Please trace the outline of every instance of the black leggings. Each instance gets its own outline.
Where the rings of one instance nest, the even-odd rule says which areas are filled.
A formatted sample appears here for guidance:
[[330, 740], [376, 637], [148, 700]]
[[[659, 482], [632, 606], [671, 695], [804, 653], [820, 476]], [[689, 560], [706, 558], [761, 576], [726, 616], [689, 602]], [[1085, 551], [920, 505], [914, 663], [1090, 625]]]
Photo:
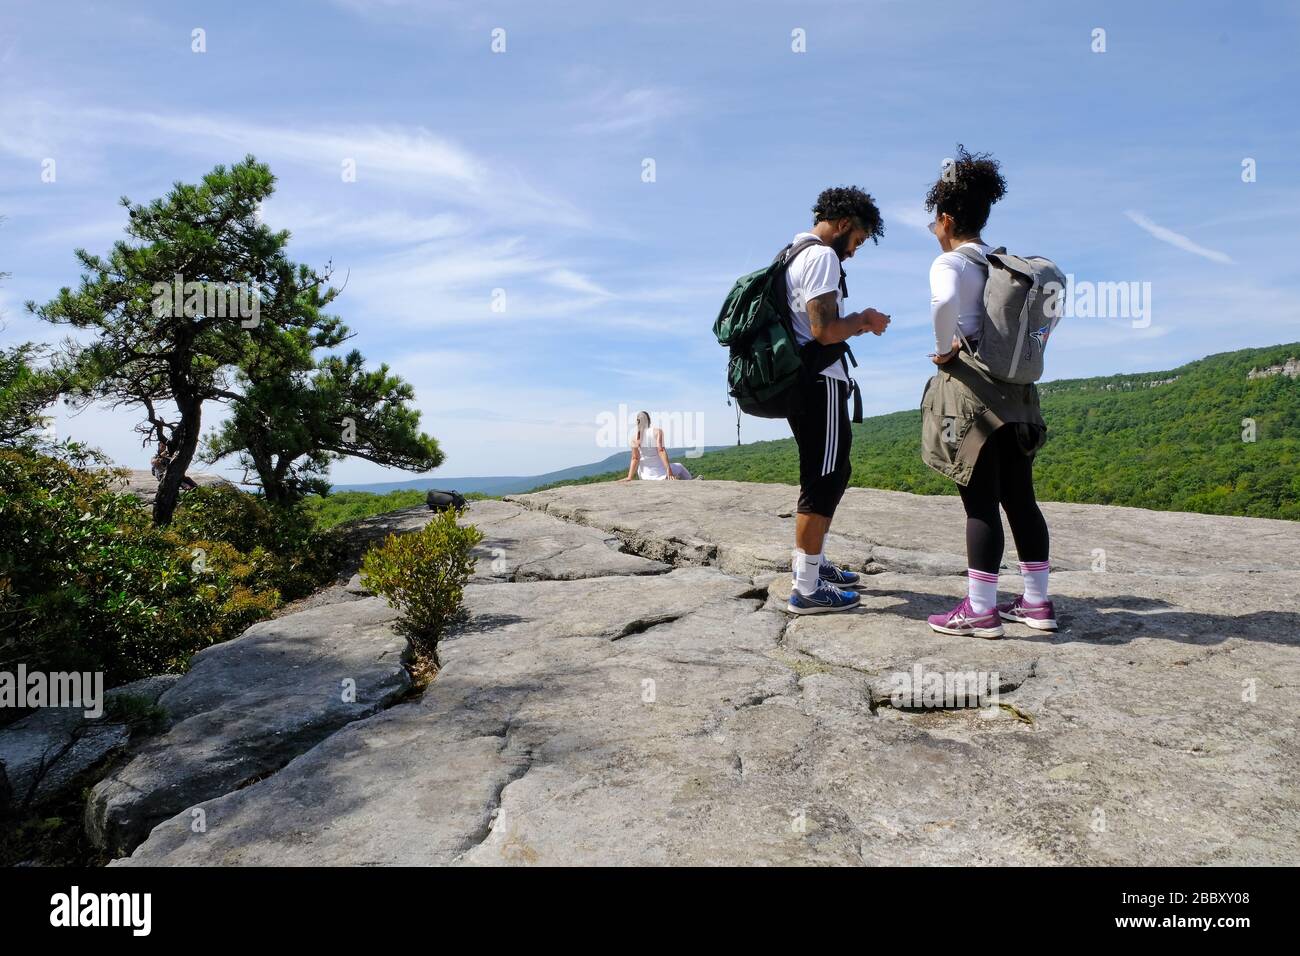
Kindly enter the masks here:
[[969, 484], [958, 487], [967, 514], [966, 531], [968, 566], [981, 572], [998, 573], [1005, 545], [999, 506], [1005, 511], [1016, 544], [1019, 560], [1023, 562], [1046, 561], [1049, 556], [1049, 538], [1047, 525], [1035, 498], [1032, 476], [1033, 457], [1024, 455], [1020, 449], [1014, 425], [1004, 425], [987, 438], [978, 457]]

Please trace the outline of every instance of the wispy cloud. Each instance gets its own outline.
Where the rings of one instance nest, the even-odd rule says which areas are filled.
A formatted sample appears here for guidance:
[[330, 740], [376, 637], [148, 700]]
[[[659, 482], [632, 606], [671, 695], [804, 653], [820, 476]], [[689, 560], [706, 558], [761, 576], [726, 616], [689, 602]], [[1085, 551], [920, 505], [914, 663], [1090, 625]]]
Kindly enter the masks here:
[[409, 183], [437, 187], [483, 189], [488, 177], [483, 164], [466, 150], [429, 130], [418, 127], [348, 125], [294, 128], [283, 125], [244, 122], [217, 115], [182, 115], [102, 109], [82, 110], [83, 117], [109, 123], [154, 130], [178, 142], [219, 140], [241, 147], [252, 147], [299, 163], [325, 163], [338, 168], [344, 159], [356, 160], [359, 178], [367, 169], [403, 175]]
[[1124, 213], [1134, 223], [1154, 237], [1160, 240], [1183, 250], [1221, 264], [1232, 264], [1233, 260], [1225, 253], [1202, 246], [1190, 238], [1153, 222], [1140, 212], [1129, 210]]
[[567, 268], [562, 268], [552, 272], [544, 278], [547, 283], [561, 289], [602, 298], [612, 298], [613, 294], [587, 277]]
[[341, 181], [344, 161], [354, 162], [357, 182], [374, 182], [474, 209], [478, 215], [498, 213], [517, 221], [527, 220], [574, 227], [588, 226], [588, 218], [568, 201], [535, 188], [514, 170], [496, 167], [454, 141], [422, 126], [357, 124], [303, 125], [245, 121], [210, 113], [170, 113], [73, 106], [15, 99], [0, 105], [0, 150], [25, 159], [103, 153], [122, 142], [170, 152], [227, 153], [235, 160], [250, 152], [275, 165], [285, 163], [325, 172]]
[[617, 133], [648, 130], [665, 120], [678, 116], [688, 108], [687, 99], [679, 92], [668, 88], [642, 87], [621, 90], [611, 85], [592, 93], [583, 101], [582, 108], [589, 118], [578, 124], [578, 131], [585, 133]]
[[[385, 316], [391, 321], [426, 328], [441, 325], [461, 325], [475, 317], [513, 324], [563, 317], [571, 321], [597, 304], [608, 300], [611, 294], [550, 253], [517, 235], [469, 241], [457, 238], [414, 245], [389, 254], [348, 264], [350, 271], [348, 293], [370, 313]], [[547, 289], [560, 289], [561, 296], [550, 294]]]
[[291, 230], [295, 242], [310, 246], [319, 243], [334, 244], [343, 239], [386, 245], [407, 245], [467, 234], [472, 229], [468, 218], [452, 214], [416, 216], [400, 210], [376, 210], [367, 214], [353, 210], [324, 210], [304, 204], [291, 204], [273, 196], [263, 211], [264, 220], [274, 228]]

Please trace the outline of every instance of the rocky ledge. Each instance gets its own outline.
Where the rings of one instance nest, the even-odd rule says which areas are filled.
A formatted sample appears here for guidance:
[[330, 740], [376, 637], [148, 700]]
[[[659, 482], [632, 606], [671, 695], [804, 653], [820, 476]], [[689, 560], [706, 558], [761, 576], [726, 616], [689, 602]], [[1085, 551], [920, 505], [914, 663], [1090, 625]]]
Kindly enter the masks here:
[[[1011, 625], [1000, 642], [940, 636], [925, 627], [924, 615], [951, 606], [964, 590], [960, 504], [955, 500], [850, 488], [827, 547], [832, 559], [866, 573], [861, 610], [793, 619], [786, 615], [795, 490], [791, 486], [709, 482], [578, 485], [472, 504], [464, 520], [485, 530], [477, 575], [464, 594], [468, 617], [440, 645], [441, 672], [421, 695], [403, 694], [396, 668], [403, 651], [386, 609], [352, 582], [333, 590], [325, 603], [257, 626], [235, 642], [202, 654], [194, 670], [160, 697], [172, 725], [98, 788], [89, 808], [93, 826], [133, 854], [114, 865], [419, 864], [910, 864], [1300, 864], [1300, 524], [1050, 503], [1055, 596], [1064, 627], [1053, 635]], [[890, 695], [902, 680], [934, 675], [988, 678], [996, 698], [907, 702]], [[417, 509], [374, 520], [392, 530], [419, 527], [430, 513]], [[334, 703], [345, 678], [366, 688], [349, 709]]]

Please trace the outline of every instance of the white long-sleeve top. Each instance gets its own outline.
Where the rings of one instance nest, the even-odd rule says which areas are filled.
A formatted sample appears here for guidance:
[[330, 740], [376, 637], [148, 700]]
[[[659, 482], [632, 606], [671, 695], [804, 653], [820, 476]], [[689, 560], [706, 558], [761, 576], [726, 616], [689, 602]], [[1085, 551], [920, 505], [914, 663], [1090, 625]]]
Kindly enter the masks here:
[[[945, 354], [952, 349], [952, 343], [958, 329], [968, 338], [979, 331], [983, 315], [983, 299], [986, 273], [955, 250], [940, 254], [933, 262], [930, 271], [931, 306], [937, 354]], [[992, 248], [983, 242], [968, 242], [961, 245], [971, 245], [983, 255]]]

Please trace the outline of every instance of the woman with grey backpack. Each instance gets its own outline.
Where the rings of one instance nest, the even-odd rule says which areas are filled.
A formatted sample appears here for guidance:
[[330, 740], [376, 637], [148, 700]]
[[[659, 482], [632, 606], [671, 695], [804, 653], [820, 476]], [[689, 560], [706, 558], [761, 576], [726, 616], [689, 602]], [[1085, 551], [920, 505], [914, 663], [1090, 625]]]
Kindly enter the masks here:
[[[922, 402], [922, 455], [926, 465], [957, 482], [966, 514], [968, 595], [952, 611], [928, 617], [930, 627], [940, 633], [992, 638], [1003, 636], [1003, 621], [1023, 623], [1039, 630], [1057, 629], [1054, 607], [1048, 596], [1049, 531], [1034, 494], [1032, 470], [1035, 454], [1047, 438], [1035, 382], [1042, 373], [1042, 353], [1059, 316], [1064, 277], [1049, 259], [1012, 256], [985, 243], [981, 236], [992, 206], [1007, 189], [997, 162], [986, 154], [972, 155], [959, 145], [958, 155], [928, 192], [925, 208], [936, 215], [929, 227], [943, 250], [930, 270], [932, 316], [937, 348], [931, 359], [939, 368], [926, 387]], [[1014, 537], [1024, 584], [1024, 594], [1000, 606], [997, 601], [998, 575], [1005, 547], [1000, 510], [1005, 512]]]

